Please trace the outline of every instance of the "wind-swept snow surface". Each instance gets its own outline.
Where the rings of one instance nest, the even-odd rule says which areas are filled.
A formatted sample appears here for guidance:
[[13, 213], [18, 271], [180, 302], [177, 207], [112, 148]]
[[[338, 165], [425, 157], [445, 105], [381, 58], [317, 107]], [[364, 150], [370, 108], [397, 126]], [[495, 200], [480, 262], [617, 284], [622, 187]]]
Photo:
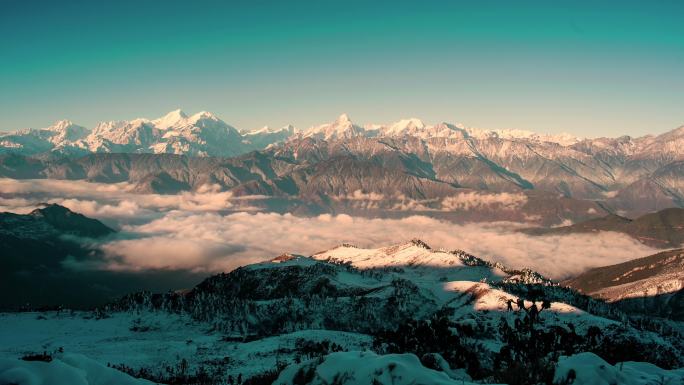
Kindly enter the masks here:
[[425, 368], [414, 354], [396, 354], [380, 355], [370, 352], [340, 352], [327, 355], [322, 362], [314, 360], [291, 366], [284, 370], [274, 384], [279, 385], [301, 384], [314, 385], [336, 384], [343, 385], [408, 385], [417, 384], [450, 385], [473, 385], [473, 383], [450, 378], [446, 373]]
[[[561, 384], [569, 383], [575, 385], [632, 385], [681, 384], [684, 379], [684, 369], [670, 370], [665, 370], [649, 363], [637, 362], [627, 362], [611, 365], [595, 354], [587, 352], [567, 357], [561, 357], [555, 373], [554, 383]], [[564, 382], [573, 379], [571, 382]]]
[[61, 354], [50, 362], [36, 361], [25, 361], [17, 359], [0, 358], [0, 384], [25, 385], [152, 385], [152, 382], [141, 379], [137, 379], [115, 369], [107, 367], [80, 354]]

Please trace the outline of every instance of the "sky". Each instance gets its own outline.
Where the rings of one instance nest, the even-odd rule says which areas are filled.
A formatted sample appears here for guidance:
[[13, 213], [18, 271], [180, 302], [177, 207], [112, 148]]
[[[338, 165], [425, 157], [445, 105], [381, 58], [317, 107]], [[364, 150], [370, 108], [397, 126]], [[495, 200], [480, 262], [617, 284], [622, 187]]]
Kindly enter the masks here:
[[92, 128], [97, 121], [157, 117], [179, 107], [189, 113], [208, 110], [241, 129], [292, 124], [302, 128], [332, 120], [344, 111], [357, 123], [383, 123], [416, 116], [428, 123], [449, 122], [490, 129], [515, 128], [547, 133], [566, 132], [581, 136], [605, 136], [657, 134], [684, 125], [684, 6], [683, 1], [354, 1], [174, 1], [55, 1], [3, 0], [0, 12], [0, 131], [29, 127], [44, 127], [61, 118]]

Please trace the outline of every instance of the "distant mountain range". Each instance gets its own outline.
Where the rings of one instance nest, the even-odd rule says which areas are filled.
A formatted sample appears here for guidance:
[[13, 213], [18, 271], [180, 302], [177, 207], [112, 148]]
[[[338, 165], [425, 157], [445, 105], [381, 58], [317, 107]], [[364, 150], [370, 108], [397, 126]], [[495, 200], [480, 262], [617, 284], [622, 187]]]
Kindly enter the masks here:
[[129, 121], [118, 121], [100, 122], [91, 131], [66, 120], [59, 121], [49, 127], [42, 129], [25, 129], [0, 136], [0, 152], [10, 152], [28, 155], [53, 154], [70, 155], [82, 155], [90, 153], [161, 153], [184, 154], [190, 156], [235, 156], [249, 151], [263, 148], [270, 144], [287, 138], [293, 130], [264, 130], [243, 134], [214, 115], [205, 111], [189, 116], [180, 110], [175, 110], [158, 119], [136, 119]]
[[0, 133], [0, 153], [9, 152], [27, 155], [61, 154], [68, 155], [82, 155], [88, 153], [164, 153], [194, 156], [234, 156], [264, 148], [291, 138], [314, 138], [328, 141], [353, 138], [357, 136], [372, 137], [414, 136], [421, 137], [452, 135], [448, 130], [456, 128], [478, 138], [491, 137], [537, 141], [545, 141], [567, 145], [578, 143], [579, 139], [568, 134], [556, 135], [543, 135], [521, 130], [498, 130], [490, 131], [467, 128], [463, 126], [444, 123], [436, 126], [427, 126], [418, 119], [406, 119], [386, 125], [373, 124], [362, 127], [353, 123], [347, 115], [343, 114], [334, 122], [312, 127], [306, 130], [297, 130], [291, 124], [277, 129], [267, 127], [251, 130], [238, 130], [209, 112], [203, 111], [189, 116], [179, 109], [156, 119], [139, 118], [128, 121], [103, 121], [90, 130], [67, 120], [61, 120], [48, 127], [40, 129], [23, 129], [8, 133]]
[[[516, 217], [505, 213], [499, 219], [535, 218], [543, 211], [541, 222], [558, 224], [566, 220], [577, 221], [601, 217], [608, 213], [632, 217], [670, 207], [684, 207], [684, 126], [658, 136], [582, 139], [567, 135], [551, 136], [513, 130], [486, 131], [445, 123], [427, 125], [417, 119], [406, 119], [392, 124], [358, 126], [345, 114], [332, 122], [300, 131], [290, 126], [275, 131], [267, 128], [243, 133], [206, 111], [188, 117], [180, 111], [174, 111], [159, 119], [101, 123], [91, 131], [64, 121], [44, 130], [25, 130], [0, 136], [0, 151], [8, 154], [0, 158], [0, 175], [13, 178], [83, 179], [95, 181], [126, 181], [136, 184], [141, 191], [168, 193], [194, 189], [206, 183], [215, 184], [238, 195], [256, 194], [297, 200], [297, 207], [314, 212], [344, 212], [372, 208], [386, 212], [411, 207], [416, 211], [449, 211], [461, 201], [454, 197], [463, 192], [489, 194], [512, 193], [525, 195], [518, 201], [523, 208], [526, 202], [540, 204], [543, 210], [530, 209]], [[565, 199], [565, 203], [550, 203], [557, 198]], [[34, 159], [21, 159], [18, 155], [30, 156]]]

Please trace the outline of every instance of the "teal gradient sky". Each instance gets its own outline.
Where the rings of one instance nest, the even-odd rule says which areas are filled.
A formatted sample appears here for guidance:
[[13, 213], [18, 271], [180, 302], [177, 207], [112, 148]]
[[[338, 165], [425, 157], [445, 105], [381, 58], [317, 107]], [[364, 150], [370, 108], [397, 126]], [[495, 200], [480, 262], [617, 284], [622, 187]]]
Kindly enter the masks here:
[[484, 128], [516, 128], [553, 133], [564, 131], [583, 136], [639, 135], [663, 132], [684, 124], [684, 1], [298, 1], [57, 1], [3, 0], [0, 15], [0, 130], [45, 126], [62, 117], [90, 127], [97, 121], [153, 117], [179, 107], [190, 113], [208, 109], [240, 129], [292, 123], [301, 128], [331, 120], [344, 111], [359, 123], [384, 122], [415, 116], [433, 124], [443, 120]]

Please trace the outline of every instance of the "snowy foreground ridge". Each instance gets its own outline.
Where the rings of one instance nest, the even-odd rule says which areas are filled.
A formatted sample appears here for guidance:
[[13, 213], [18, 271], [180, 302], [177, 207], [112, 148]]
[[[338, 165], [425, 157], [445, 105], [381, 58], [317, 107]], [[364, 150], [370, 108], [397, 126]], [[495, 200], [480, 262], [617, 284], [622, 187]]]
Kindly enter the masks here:
[[80, 354], [63, 354], [49, 362], [35, 361], [25, 361], [14, 359], [0, 358], [0, 384], [33, 385], [152, 385], [150, 381], [134, 378], [117, 370], [105, 366]]
[[566, 380], [575, 378], [572, 384], [583, 385], [607, 385], [611, 384], [632, 385], [667, 384], [680, 384], [684, 379], [684, 369], [667, 371], [651, 364], [639, 362], [628, 362], [611, 365], [593, 353], [582, 353], [569, 357], [561, 357], [555, 373], [555, 382], [560, 383]]
[[451, 373], [451, 378], [446, 372], [433, 370], [424, 367], [416, 356], [412, 354], [396, 354], [380, 355], [370, 352], [341, 352], [329, 354], [321, 363], [315, 360], [291, 366], [282, 372], [275, 385], [287, 385], [296, 383], [297, 376], [305, 376], [312, 380], [308, 383], [312, 385], [321, 385], [337, 383], [352, 385], [379, 384], [409, 385], [414, 384], [427, 384], [442, 385], [461, 384], [468, 385], [472, 382], [465, 382], [466, 377]]
[[[313, 380], [308, 384], [319, 385], [339, 383], [349, 385], [382, 384], [404, 385], [417, 384], [431, 384], [440, 385], [455, 384], [470, 385], [475, 384], [461, 375], [436, 371], [424, 368], [416, 356], [411, 354], [394, 354], [379, 356], [370, 352], [331, 353], [322, 363], [308, 362], [291, 366], [282, 372], [275, 385], [284, 385], [295, 384], [297, 373], [304, 373]], [[582, 353], [568, 357], [561, 357], [555, 376], [555, 383], [562, 384], [571, 379], [575, 379], [571, 383], [577, 385], [625, 385], [680, 384], [684, 378], [684, 369], [667, 371], [650, 364], [634, 362], [620, 363], [614, 366], [609, 364], [593, 353]]]
[[[382, 384], [403, 385], [419, 384], [448, 385], [474, 385], [465, 374], [433, 370], [424, 367], [414, 354], [396, 354], [380, 355], [370, 352], [340, 352], [328, 355], [323, 361], [313, 360], [287, 367], [279, 376], [274, 385], [300, 384], [302, 380], [311, 385], [341, 384], [350, 385]], [[82, 355], [74, 354], [64, 354], [50, 362], [35, 362], [0, 358], [0, 384], [35, 385], [145, 385], [154, 383], [146, 380], [134, 378], [117, 370], [102, 365]], [[609, 364], [593, 353], [582, 353], [569, 357], [561, 357], [555, 375], [555, 382], [561, 384], [570, 379], [575, 379], [570, 383], [578, 385], [626, 385], [679, 384], [684, 376], [684, 369], [667, 371], [650, 364], [634, 362], [620, 363], [614, 366]]]
[[609, 304], [596, 301], [555, 284], [533, 271], [511, 269], [459, 251], [437, 250], [418, 240], [370, 250], [346, 244], [309, 257], [289, 254], [210, 277], [192, 289], [160, 294], [134, 293], [95, 311], [60, 311], [0, 313], [0, 385], [147, 384], [311, 384], [369, 384], [376, 385], [509, 383], [615, 385], [679, 384], [684, 376], [681, 332], [663, 320], [631, 319]]

